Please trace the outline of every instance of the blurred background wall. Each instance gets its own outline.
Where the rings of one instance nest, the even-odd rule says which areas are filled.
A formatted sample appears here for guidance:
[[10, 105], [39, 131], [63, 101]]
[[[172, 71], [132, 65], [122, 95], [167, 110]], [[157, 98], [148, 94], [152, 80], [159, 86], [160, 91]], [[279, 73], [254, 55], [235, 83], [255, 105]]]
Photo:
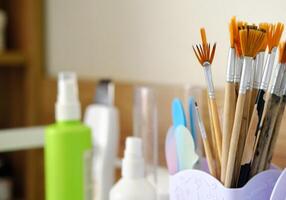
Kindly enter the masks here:
[[84, 77], [111, 77], [117, 80], [168, 83], [183, 83], [199, 85], [205, 84], [202, 80], [203, 75], [192, 51], [192, 44], [199, 42], [199, 27], [205, 26], [210, 41], [218, 43], [216, 57], [214, 63], [213, 72], [216, 85], [223, 86], [225, 78], [225, 69], [229, 44], [228, 25], [231, 16], [235, 15], [241, 20], [246, 20], [250, 22], [278, 21], [286, 18], [285, 8], [286, 4], [284, 0], [259, 1], [241, 0], [207, 0], [201, 1], [193, 0], [65, 0], [46, 0], [47, 10], [47, 50], [48, 72], [54, 75], [59, 71], [65, 69], [71, 69], [76, 71]]

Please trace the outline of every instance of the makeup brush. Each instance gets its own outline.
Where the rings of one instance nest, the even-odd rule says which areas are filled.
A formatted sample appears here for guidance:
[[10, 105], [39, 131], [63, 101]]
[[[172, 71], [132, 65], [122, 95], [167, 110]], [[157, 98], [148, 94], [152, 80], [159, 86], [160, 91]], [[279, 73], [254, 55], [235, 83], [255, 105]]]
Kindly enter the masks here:
[[231, 187], [234, 179], [233, 174], [234, 176], [235, 168], [236, 152], [238, 149], [238, 142], [240, 138], [240, 134], [241, 126], [243, 115], [245, 100], [246, 96], [247, 82], [249, 80], [254, 58], [258, 52], [265, 37], [265, 33], [260, 30], [252, 29], [249, 25], [247, 27], [239, 31], [241, 42], [241, 47], [243, 56], [243, 66], [238, 98], [237, 101], [235, 115], [234, 123], [232, 133], [230, 146], [228, 159], [227, 166], [225, 181], [225, 187]]
[[273, 155], [275, 145], [276, 145], [280, 129], [286, 104], [286, 71], [285, 69], [283, 80], [281, 85], [282, 85], [281, 93], [282, 95], [280, 102], [278, 114], [275, 124], [274, 129], [272, 135], [272, 139], [271, 137], [270, 142], [266, 156], [264, 167], [264, 170], [269, 169]]
[[230, 142], [231, 134], [234, 118], [235, 108], [236, 104], [236, 100], [235, 85], [234, 81], [235, 61], [236, 57], [235, 44], [235, 38], [238, 37], [234, 34], [239, 34], [236, 32], [237, 26], [236, 19], [237, 18], [233, 17], [229, 25], [230, 39], [230, 46], [228, 58], [227, 71], [226, 77], [225, 92], [224, 104], [223, 127], [222, 149], [221, 175], [221, 181], [224, 182], [228, 155], [229, 146]]
[[201, 134], [205, 151], [206, 155], [206, 157], [208, 165], [211, 175], [212, 175], [217, 178], [218, 178], [218, 176], [216, 170], [216, 166], [214, 156], [213, 154], [214, 150], [213, 150], [211, 145], [210, 144], [210, 137], [207, 133], [200, 114], [197, 102], [195, 102], [195, 104], [197, 120]]
[[279, 62], [276, 66], [273, 73], [272, 80], [269, 90], [270, 90], [270, 94], [268, 98], [267, 97], [267, 102], [264, 109], [260, 126], [261, 127], [258, 133], [257, 139], [257, 143], [253, 157], [250, 173], [251, 177], [264, 170], [265, 162], [263, 162], [266, 158], [268, 148], [272, 135], [275, 123], [278, 115], [279, 110], [279, 105], [281, 97], [281, 86], [285, 69], [286, 51], [284, 42], [279, 48]]
[[213, 83], [211, 70], [211, 66], [215, 53], [216, 45], [215, 43], [211, 49], [211, 46], [207, 42], [205, 30], [206, 29], [202, 28], [201, 31], [202, 44], [198, 45], [196, 45], [196, 49], [193, 45], [193, 49], [198, 60], [203, 67], [207, 84], [208, 89], [208, 93], [210, 101], [210, 107], [212, 115], [213, 116], [211, 116], [214, 128], [216, 142], [215, 146], [218, 150], [219, 160], [221, 160], [222, 144], [222, 136], [219, 117], [215, 95], [214, 85]]
[[264, 108], [265, 100], [265, 94], [268, 87], [271, 75], [274, 62], [277, 49], [283, 30], [283, 24], [279, 23], [275, 26], [269, 23], [268, 32], [266, 33], [267, 43], [269, 51], [266, 56], [266, 62], [264, 68], [262, 80], [259, 88], [257, 97], [256, 98], [256, 102], [254, 106], [247, 135], [246, 142], [242, 159], [240, 173], [240, 183], [245, 184], [248, 179], [250, 171], [251, 163], [254, 151], [256, 138], [258, 131]]

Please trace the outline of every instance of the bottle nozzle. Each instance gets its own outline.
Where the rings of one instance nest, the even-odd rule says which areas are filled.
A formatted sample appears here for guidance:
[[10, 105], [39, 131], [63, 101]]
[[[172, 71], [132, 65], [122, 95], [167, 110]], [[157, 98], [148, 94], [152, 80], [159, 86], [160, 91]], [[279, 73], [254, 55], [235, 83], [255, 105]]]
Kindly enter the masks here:
[[126, 157], [143, 158], [142, 153], [142, 140], [140, 138], [134, 137], [128, 137], [126, 141], [125, 155], [125, 159]]
[[72, 72], [60, 72], [58, 76], [58, 90], [56, 106], [56, 120], [59, 121], [72, 120], [76, 120], [80, 119], [80, 113], [81, 115], [80, 106], [78, 95], [78, 87], [76, 74]]
[[122, 175], [123, 177], [136, 178], [140, 178], [144, 177], [144, 160], [142, 150], [142, 142], [141, 138], [133, 137], [128, 137], [126, 141], [126, 145], [125, 150], [124, 157], [122, 165]]

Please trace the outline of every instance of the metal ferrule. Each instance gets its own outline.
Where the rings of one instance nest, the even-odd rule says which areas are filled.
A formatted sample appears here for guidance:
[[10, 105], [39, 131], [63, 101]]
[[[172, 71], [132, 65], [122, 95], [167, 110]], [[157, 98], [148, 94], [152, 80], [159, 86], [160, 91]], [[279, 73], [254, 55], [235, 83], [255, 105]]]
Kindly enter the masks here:
[[253, 88], [254, 81], [255, 71], [255, 66], [256, 68], [255, 64], [255, 60], [254, 60], [250, 70], [251, 70], [247, 77], [247, 90], [249, 90]]
[[274, 94], [279, 95], [281, 87], [281, 85], [284, 73], [284, 66], [280, 63], [278, 63], [274, 69], [271, 83], [270, 85], [270, 89], [269, 89], [271, 94]]
[[243, 58], [241, 57], [236, 56], [235, 62], [235, 66], [234, 81], [235, 83], [239, 83], [241, 79], [242, 68], [243, 62]]
[[277, 49], [277, 47], [273, 48], [273, 49], [270, 54], [267, 54], [267, 58], [264, 70], [262, 81], [260, 87], [260, 89], [264, 90], [268, 90], [267, 89], [269, 85], [270, 80], [272, 73], [272, 71], [276, 55]]
[[236, 55], [235, 50], [234, 48], [230, 48], [228, 58], [227, 70], [226, 79], [227, 82], [232, 82], [234, 81], [235, 65], [235, 61]]
[[263, 74], [264, 61], [265, 53], [266, 52], [259, 52], [261, 53], [257, 54], [255, 61], [255, 75], [254, 79], [253, 88], [258, 89], [260, 86]]
[[211, 65], [210, 63], [204, 63], [204, 72], [207, 84], [209, 97], [211, 98], [215, 98], [215, 91], [212, 78]]
[[285, 95], [286, 93], [286, 66], [284, 63], [283, 66], [284, 70], [283, 77], [281, 83], [280, 96]]
[[251, 70], [253, 63], [253, 58], [249, 57], [244, 57], [243, 62], [242, 72], [241, 79], [240, 83], [239, 94], [245, 94], [247, 89], [247, 83], [249, 79], [250, 81]]
[[285, 81], [282, 86], [282, 95], [285, 96], [286, 96], [286, 71], [285, 69], [284, 77], [283, 81], [284, 79]]

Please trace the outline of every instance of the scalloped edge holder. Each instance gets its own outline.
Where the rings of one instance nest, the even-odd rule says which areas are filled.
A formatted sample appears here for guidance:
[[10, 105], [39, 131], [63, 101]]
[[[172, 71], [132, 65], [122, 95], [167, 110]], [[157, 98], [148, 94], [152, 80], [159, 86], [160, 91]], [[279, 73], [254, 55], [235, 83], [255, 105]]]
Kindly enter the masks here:
[[205, 171], [197, 170], [194, 169], [181, 171], [174, 175], [170, 176], [170, 200], [286, 200], [286, 189], [285, 191], [286, 184], [286, 169], [282, 172], [277, 169], [270, 169], [266, 171], [260, 173], [251, 179], [244, 187], [235, 189], [226, 188], [216, 179], [206, 172], [206, 168], [204, 167]]

